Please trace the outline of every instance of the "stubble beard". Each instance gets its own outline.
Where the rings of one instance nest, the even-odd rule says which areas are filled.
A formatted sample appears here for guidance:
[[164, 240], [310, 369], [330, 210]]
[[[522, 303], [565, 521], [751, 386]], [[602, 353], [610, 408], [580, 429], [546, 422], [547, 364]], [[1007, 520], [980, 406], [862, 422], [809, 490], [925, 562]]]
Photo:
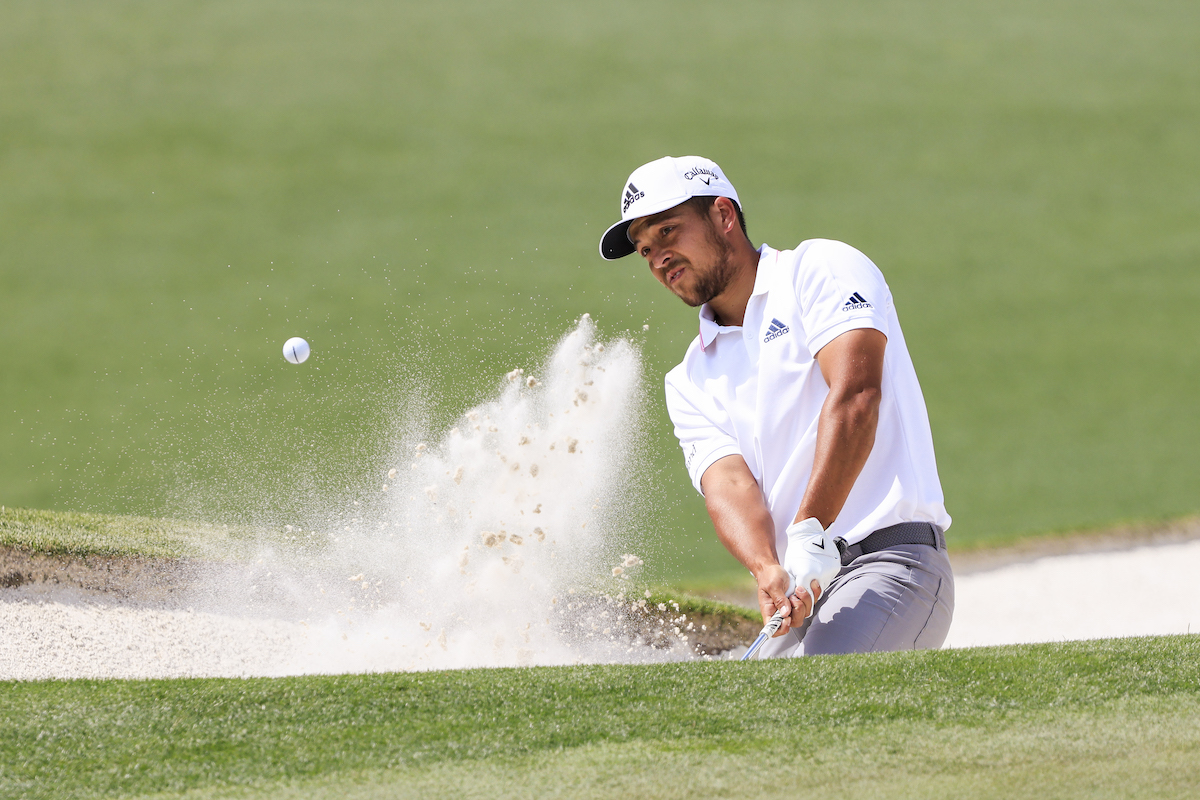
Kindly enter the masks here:
[[[683, 259], [679, 259], [678, 263], [687, 263], [692, 267], [693, 285], [691, 289], [675, 292], [688, 306], [697, 307], [709, 302], [725, 291], [734, 278], [734, 270], [730, 257], [732, 249], [727, 242], [717, 236], [710, 222], [707, 239], [716, 251], [716, 257], [708, 269], [702, 270]], [[668, 268], [668, 272], [677, 264], [674, 260]]]

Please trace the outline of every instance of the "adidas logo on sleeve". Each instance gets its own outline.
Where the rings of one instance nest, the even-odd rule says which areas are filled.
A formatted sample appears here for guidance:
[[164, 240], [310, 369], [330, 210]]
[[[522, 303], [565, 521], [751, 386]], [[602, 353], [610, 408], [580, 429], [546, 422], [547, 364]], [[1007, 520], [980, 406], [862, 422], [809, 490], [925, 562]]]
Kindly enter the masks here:
[[790, 328], [787, 325], [776, 318], [773, 318], [764, 337], [764, 343], [767, 343], [790, 332]]
[[849, 311], [870, 308], [874, 306], [869, 302], [859, 293], [855, 291], [842, 307], [842, 311]]

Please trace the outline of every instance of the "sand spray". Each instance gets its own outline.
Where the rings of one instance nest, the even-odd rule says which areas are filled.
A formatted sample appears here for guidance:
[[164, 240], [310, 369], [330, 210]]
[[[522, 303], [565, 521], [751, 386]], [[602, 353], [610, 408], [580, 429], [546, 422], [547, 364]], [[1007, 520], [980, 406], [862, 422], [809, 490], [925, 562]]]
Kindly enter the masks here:
[[635, 545], [621, 539], [641, 501], [635, 498], [641, 363], [638, 349], [627, 340], [598, 341], [593, 321], [587, 315], [559, 341], [544, 367], [509, 372], [496, 398], [468, 410], [440, 435], [423, 434], [419, 420], [402, 426], [388, 463], [378, 465], [369, 492], [358, 491], [342, 508], [318, 508], [264, 538], [249, 561], [208, 570], [176, 607], [106, 608], [103, 603], [67, 604], [55, 621], [20, 621], [8, 607], [9, 625], [65, 626], [64, 639], [87, 642], [81, 651], [45, 655], [70, 662], [38, 673], [47, 676], [271, 675], [673, 660], [692, 657], [682, 636], [636, 637], [630, 622], [646, 599], [630, 589], [642, 564]]

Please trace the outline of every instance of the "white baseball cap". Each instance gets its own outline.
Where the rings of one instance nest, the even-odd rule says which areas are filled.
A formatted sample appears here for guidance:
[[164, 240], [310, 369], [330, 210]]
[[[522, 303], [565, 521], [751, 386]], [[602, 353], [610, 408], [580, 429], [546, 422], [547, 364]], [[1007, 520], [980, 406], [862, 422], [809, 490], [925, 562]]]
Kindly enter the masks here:
[[629, 176], [621, 196], [621, 220], [609, 228], [602, 237], [599, 248], [601, 256], [608, 260], [616, 260], [634, 252], [635, 247], [628, 237], [628, 227], [637, 219], [668, 210], [696, 196], [728, 197], [741, 207], [736, 191], [715, 162], [699, 156], [665, 157], [645, 164], [637, 169]]

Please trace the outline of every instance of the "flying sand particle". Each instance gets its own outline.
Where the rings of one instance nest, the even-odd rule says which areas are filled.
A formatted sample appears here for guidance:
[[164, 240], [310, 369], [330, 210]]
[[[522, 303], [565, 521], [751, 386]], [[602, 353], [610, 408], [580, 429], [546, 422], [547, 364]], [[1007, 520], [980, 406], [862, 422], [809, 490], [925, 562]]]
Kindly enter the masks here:
[[[675, 643], [670, 627], [659, 628], [654, 648], [647, 641], [628, 648], [627, 618], [637, 616], [626, 599], [602, 612], [604, 600], [592, 596], [605, 565], [620, 579], [641, 565], [641, 558], [608, 550], [601, 518], [623, 507], [615, 501], [628, 481], [609, 482], [609, 473], [620, 466], [621, 438], [608, 420], [619, 417], [637, 388], [636, 347], [593, 348], [585, 354], [592, 333], [586, 331], [565, 343], [546, 369], [548, 393], [496, 392], [496, 400], [458, 418], [462, 432], [451, 431], [421, 443], [408, 439], [410, 467], [429, 467], [429, 488], [414, 480], [401, 485], [402, 469], [381, 467], [387, 478], [374, 484], [393, 501], [371, 510], [372, 523], [359, 516], [360, 505], [369, 505], [369, 490], [362, 491], [362, 502], [353, 506], [351, 521], [332, 509], [322, 527], [338, 535], [319, 538], [329, 545], [330, 566], [370, 564], [379, 581], [354, 574], [357, 585], [350, 593], [334, 590], [322, 598], [315, 581], [284, 587], [289, 593], [308, 591], [320, 599], [309, 613], [313, 632], [302, 643], [305, 661], [297, 668], [319, 672], [415, 669], [518, 665], [522, 626], [541, 608], [546, 627], [539, 622], [536, 643], [524, 656], [530, 666], [555, 663], [629, 661], [624, 652], [637, 653], [634, 661], [657, 660]], [[388, 631], [369, 609], [380, 607], [385, 584], [408, 608], [392, 604], [384, 613], [392, 623], [391, 651], [367, 653], [369, 641], [378, 643]], [[503, 598], [486, 618], [465, 620], [454, 612], [464, 598]], [[350, 618], [355, 618], [356, 644], [313, 654], [322, 635], [339, 636]], [[449, 501], [477, 514], [490, 531], [476, 527], [473, 520], [440, 521], [453, 515]], [[544, 513], [556, 531], [554, 541], [520, 516]], [[527, 483], [515, 476], [521, 446], [543, 448], [520, 463], [520, 470], [537, 481]], [[495, 655], [483, 644], [499, 634], [515, 646]], [[505, 433], [476, 437], [468, 426], [477, 422]], [[452, 624], [459, 639], [454, 657], [448, 655], [448, 627]], [[568, 615], [564, 591], [572, 582], [576, 586], [569, 600], [582, 599]], [[395, 528], [394, 540], [372, 534], [384, 519], [386, 532]], [[518, 371], [511, 380], [531, 387], [537, 380]], [[323, 615], [342, 628], [319, 632]], [[502, 462], [489, 454], [498, 447], [514, 457]], [[556, 462], [559, 444], [576, 458]], [[504, 515], [513, 520], [514, 532], [501, 531]], [[529, 540], [530, 560], [521, 565], [524, 541]], [[466, 462], [472, 464], [472, 483], [464, 483]], [[414, 573], [402, 584], [398, 581], [406, 567]], [[344, 538], [336, 528], [336, 520], [348, 527]], [[437, 507], [419, 499], [422, 488]], [[551, 560], [561, 543], [564, 559]], [[256, 596], [267, 594], [274, 588], [260, 586]], [[529, 504], [540, 493], [551, 500]], [[554, 595], [549, 609], [544, 608], [548, 593]], [[379, 553], [375, 545], [398, 549]], [[599, 366], [610, 367], [602, 379]], [[545, 405], [559, 410], [551, 417]], [[547, 458], [543, 471], [537, 457]], [[351, 594], [357, 600], [346, 608]], [[590, 388], [597, 381], [604, 390]], [[289, 536], [299, 529], [284, 529]], [[573, 366], [581, 358], [586, 366]]]

